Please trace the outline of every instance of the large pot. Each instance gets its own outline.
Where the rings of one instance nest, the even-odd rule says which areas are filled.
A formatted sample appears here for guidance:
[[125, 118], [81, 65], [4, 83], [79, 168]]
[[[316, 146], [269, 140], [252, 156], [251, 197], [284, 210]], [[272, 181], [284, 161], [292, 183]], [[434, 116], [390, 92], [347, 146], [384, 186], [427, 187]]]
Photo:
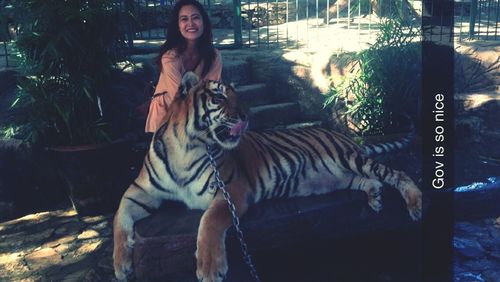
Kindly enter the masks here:
[[103, 214], [116, 211], [121, 197], [126, 189], [133, 179], [133, 159], [132, 142], [126, 139], [122, 139], [108, 144], [79, 146], [61, 146], [48, 148], [51, 158], [55, 163], [55, 165], [66, 186], [70, 200], [78, 214], [82, 216]]

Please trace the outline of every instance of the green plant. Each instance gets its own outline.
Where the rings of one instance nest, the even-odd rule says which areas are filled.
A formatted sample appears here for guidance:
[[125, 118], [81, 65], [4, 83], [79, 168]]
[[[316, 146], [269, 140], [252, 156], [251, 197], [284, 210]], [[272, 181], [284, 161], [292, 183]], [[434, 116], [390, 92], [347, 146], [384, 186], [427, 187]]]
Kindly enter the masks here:
[[19, 27], [16, 46], [22, 58], [22, 73], [16, 98], [12, 106], [18, 112], [9, 131], [33, 143], [48, 145], [74, 145], [105, 142], [113, 138], [114, 133], [107, 122], [105, 113], [102, 106], [106, 101], [111, 83], [110, 78], [115, 70], [116, 62], [122, 57], [123, 43], [118, 22], [118, 16], [112, 0], [12, 0], [14, 20]]
[[380, 26], [380, 32], [374, 44], [368, 49], [360, 52], [354, 56], [353, 61], [354, 66], [357, 70], [354, 74], [348, 76], [338, 85], [332, 86], [325, 101], [324, 106], [343, 104], [346, 108], [345, 113], [346, 117], [352, 121], [351, 125], [355, 126], [358, 132], [363, 135], [378, 134], [386, 132], [399, 113], [414, 112], [420, 92], [420, 80], [421, 66], [420, 43], [412, 42], [418, 35], [414, 27], [405, 23], [400, 19], [386, 19]]

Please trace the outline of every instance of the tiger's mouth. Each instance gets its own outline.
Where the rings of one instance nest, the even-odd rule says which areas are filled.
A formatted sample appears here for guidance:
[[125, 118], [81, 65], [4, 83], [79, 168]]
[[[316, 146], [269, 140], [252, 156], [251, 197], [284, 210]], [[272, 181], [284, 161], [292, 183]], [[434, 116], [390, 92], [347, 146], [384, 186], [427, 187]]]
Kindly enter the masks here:
[[233, 143], [239, 141], [240, 138], [244, 133], [248, 127], [248, 122], [246, 121], [239, 121], [235, 123], [229, 126], [230, 125], [222, 125], [217, 127], [214, 131], [217, 139], [221, 142], [226, 142]]

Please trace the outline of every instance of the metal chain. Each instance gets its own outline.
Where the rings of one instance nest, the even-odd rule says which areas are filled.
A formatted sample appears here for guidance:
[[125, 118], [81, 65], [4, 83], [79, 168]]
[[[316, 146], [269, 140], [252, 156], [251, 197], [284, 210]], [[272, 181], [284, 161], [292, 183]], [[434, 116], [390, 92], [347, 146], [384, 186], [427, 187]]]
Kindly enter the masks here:
[[247, 244], [245, 243], [243, 233], [240, 227], [240, 222], [236, 212], [236, 208], [232, 201], [229, 193], [225, 188], [225, 183], [221, 179], [219, 172], [217, 168], [215, 159], [213, 158], [211, 146], [207, 144], [207, 154], [209, 158], [210, 163], [214, 171], [215, 183], [212, 183], [211, 186], [216, 188], [214, 192], [218, 189], [222, 190], [223, 196], [227, 203], [232, 216], [232, 221], [236, 231], [238, 239], [240, 243], [244, 261], [250, 269], [250, 272], [255, 281], [260, 282], [260, 279], [253, 263], [250, 255], [248, 252]]

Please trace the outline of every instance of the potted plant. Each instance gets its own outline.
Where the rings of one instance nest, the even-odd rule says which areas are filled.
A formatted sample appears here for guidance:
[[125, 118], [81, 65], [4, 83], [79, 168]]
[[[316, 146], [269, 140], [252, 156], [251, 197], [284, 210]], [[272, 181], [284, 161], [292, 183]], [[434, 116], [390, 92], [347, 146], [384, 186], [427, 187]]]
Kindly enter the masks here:
[[125, 119], [129, 110], [113, 91], [113, 80], [119, 70], [116, 66], [118, 61], [123, 58], [123, 42], [118, 20], [119, 15], [112, 0], [12, 0], [14, 19], [18, 27], [16, 46], [22, 58], [22, 62], [19, 89], [13, 107], [17, 109], [15, 133], [36, 147], [46, 148], [64, 180], [68, 185], [70, 197], [75, 208], [79, 214], [93, 214], [104, 211], [110, 211], [115, 208], [129, 178], [127, 174], [129, 161], [128, 157], [130, 148], [128, 140], [123, 137], [127, 130]]

